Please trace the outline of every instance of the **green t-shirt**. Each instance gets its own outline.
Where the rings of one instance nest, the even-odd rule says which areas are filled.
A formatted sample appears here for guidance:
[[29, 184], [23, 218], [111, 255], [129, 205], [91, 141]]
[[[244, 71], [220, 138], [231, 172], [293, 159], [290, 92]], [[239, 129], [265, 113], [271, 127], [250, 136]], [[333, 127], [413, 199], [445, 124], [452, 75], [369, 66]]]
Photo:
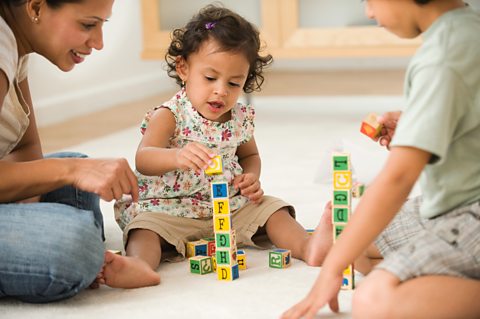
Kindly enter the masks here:
[[423, 217], [430, 218], [443, 214], [454, 208], [480, 200], [480, 15], [468, 7], [447, 12], [437, 19], [423, 35], [424, 41], [408, 67], [405, 84], [406, 107], [399, 122], [391, 146], [410, 146], [432, 153], [431, 161], [424, 170], [420, 179], [420, 184], [424, 199], [420, 212]]

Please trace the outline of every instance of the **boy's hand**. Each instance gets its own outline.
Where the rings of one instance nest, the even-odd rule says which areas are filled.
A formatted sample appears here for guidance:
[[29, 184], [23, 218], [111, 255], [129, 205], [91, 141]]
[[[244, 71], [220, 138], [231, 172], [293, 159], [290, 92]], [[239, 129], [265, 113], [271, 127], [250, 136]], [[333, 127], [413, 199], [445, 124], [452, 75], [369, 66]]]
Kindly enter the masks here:
[[239, 175], [234, 178], [233, 183], [234, 187], [240, 190], [240, 193], [254, 203], [260, 203], [262, 199], [264, 193], [261, 187], [260, 181], [256, 175], [252, 173], [247, 173], [245, 174]]
[[343, 276], [342, 273], [337, 274], [324, 268], [321, 270], [320, 274], [308, 295], [301, 301], [282, 314], [282, 319], [308, 318], [311, 319], [316, 318], [316, 315], [319, 310], [328, 303], [330, 308], [334, 312], [339, 312], [338, 295], [341, 285]]
[[210, 149], [199, 143], [193, 142], [186, 145], [182, 148], [177, 150], [176, 157], [177, 167], [184, 170], [191, 169], [197, 171], [203, 171], [212, 163], [212, 159], [215, 155]]
[[388, 149], [396, 129], [399, 118], [400, 120], [401, 113], [399, 110], [394, 112], [388, 112], [377, 118], [377, 121], [383, 126], [380, 133], [374, 140], [379, 142], [380, 146], [384, 146]]

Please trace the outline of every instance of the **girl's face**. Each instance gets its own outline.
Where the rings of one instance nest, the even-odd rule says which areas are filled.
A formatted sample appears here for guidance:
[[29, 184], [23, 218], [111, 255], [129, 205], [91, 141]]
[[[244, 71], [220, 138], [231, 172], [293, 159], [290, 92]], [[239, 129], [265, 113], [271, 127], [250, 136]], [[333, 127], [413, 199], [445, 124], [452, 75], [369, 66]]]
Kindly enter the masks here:
[[198, 51], [189, 55], [187, 59], [177, 58], [177, 73], [185, 83], [186, 93], [191, 102], [193, 107], [205, 118], [212, 121], [221, 122], [227, 122], [230, 118], [230, 111], [235, 105], [240, 95], [243, 91], [243, 87], [247, 78], [249, 67], [249, 63], [244, 54], [237, 52], [226, 52], [221, 50], [219, 44], [214, 40], [207, 40], [200, 47]]
[[65, 3], [60, 8], [54, 9], [50, 8], [44, 0], [36, 0], [39, 4], [38, 9], [36, 13], [39, 19], [37, 23], [32, 22], [33, 32], [30, 42], [33, 50], [46, 58], [63, 71], [69, 71], [77, 64], [82, 63], [88, 55], [92, 53], [92, 49], [101, 50], [103, 47], [103, 35], [102, 30], [103, 24], [110, 15], [114, 0], [85, 0], [79, 3]]
[[383, 27], [401, 38], [416, 38], [421, 32], [421, 31], [417, 24], [415, 17], [418, 7], [413, 0], [366, 0], [365, 13], [368, 18], [376, 20], [379, 26]]

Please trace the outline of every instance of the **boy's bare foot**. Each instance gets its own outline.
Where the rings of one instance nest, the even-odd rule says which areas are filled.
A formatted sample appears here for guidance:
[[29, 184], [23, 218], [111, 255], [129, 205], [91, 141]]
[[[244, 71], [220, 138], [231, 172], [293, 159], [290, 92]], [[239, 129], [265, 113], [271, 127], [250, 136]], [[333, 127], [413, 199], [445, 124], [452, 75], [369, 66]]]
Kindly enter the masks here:
[[121, 256], [106, 250], [104, 265], [101, 272], [97, 276], [96, 283], [105, 284], [111, 287], [118, 288], [135, 288], [158, 285], [160, 282], [160, 276], [153, 270], [150, 267], [146, 262], [138, 258], [126, 256]]
[[333, 244], [333, 232], [332, 219], [332, 205], [330, 201], [325, 206], [323, 214], [319, 223], [315, 229], [308, 242], [306, 249], [306, 256], [305, 260], [308, 265], [313, 266], [321, 266], [326, 256]]

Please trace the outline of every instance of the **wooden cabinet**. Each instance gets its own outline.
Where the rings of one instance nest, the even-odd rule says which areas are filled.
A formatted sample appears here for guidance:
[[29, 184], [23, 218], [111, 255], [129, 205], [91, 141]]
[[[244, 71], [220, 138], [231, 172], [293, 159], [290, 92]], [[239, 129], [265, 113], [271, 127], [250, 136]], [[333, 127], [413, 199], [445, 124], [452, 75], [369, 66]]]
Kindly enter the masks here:
[[[292, 59], [299, 58], [335, 57], [383, 57], [411, 56], [420, 43], [420, 39], [407, 40], [401, 39], [383, 29], [371, 24], [365, 18], [359, 22], [347, 20], [349, 16], [363, 16], [363, 4], [345, 0], [225, 0], [221, 2], [227, 7], [238, 12], [250, 21], [259, 27], [262, 39], [266, 44], [268, 52], [274, 55], [275, 59], [284, 58]], [[180, 27], [186, 23], [188, 19], [202, 7], [212, 1], [190, 0], [142, 0], [143, 36], [143, 52], [142, 57], [146, 59], [163, 59], [167, 47], [170, 41], [170, 33], [173, 27]], [[171, 8], [179, 8], [180, 5], [184, 6], [181, 17], [168, 24], [162, 23], [168, 18], [172, 18], [173, 14]]]

